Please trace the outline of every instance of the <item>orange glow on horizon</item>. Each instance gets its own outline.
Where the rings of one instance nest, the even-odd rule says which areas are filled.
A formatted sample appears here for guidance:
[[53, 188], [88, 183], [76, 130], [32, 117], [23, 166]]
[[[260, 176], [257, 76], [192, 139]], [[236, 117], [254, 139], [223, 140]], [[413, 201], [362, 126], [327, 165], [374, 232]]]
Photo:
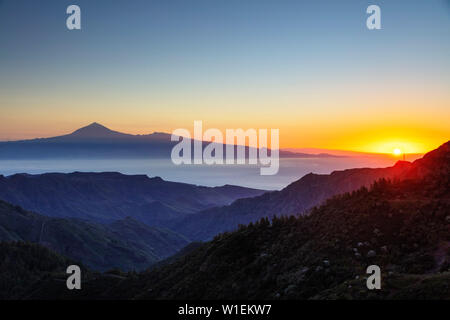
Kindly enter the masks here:
[[[227, 128], [258, 129], [279, 129], [280, 135], [279, 145], [281, 149], [292, 148], [312, 148], [384, 154], [394, 156], [394, 149], [399, 149], [402, 154], [423, 154], [437, 148], [450, 139], [450, 130], [446, 127], [441, 128], [429, 124], [425, 125], [416, 123], [410, 120], [403, 124], [397, 121], [395, 125], [386, 122], [383, 124], [375, 120], [371, 123], [366, 123], [360, 119], [354, 121], [347, 119], [346, 123], [340, 119], [328, 118], [311, 123], [304, 119], [292, 124], [283, 120], [279, 122], [275, 119], [261, 121], [250, 117], [217, 120], [213, 118], [203, 121], [203, 129], [216, 128], [224, 132]], [[41, 138], [68, 134], [95, 121], [115, 131], [132, 134], [149, 134], [155, 132], [162, 132], [169, 133], [178, 128], [184, 128], [193, 133], [194, 115], [186, 119], [154, 118], [142, 117], [142, 119], [120, 119], [104, 116], [81, 116], [77, 119], [55, 121], [51, 118], [22, 120], [14, 119], [7, 119], [0, 130], [0, 141]]]
[[[404, 154], [422, 154], [433, 150], [450, 139], [443, 139], [445, 132], [435, 135], [431, 135], [423, 129], [421, 133], [415, 129], [405, 130], [402, 135], [397, 132], [382, 128], [377, 130], [373, 129], [363, 133], [355, 133], [354, 130], [345, 131], [336, 129], [335, 133], [323, 132], [316, 133], [310, 128], [303, 130], [299, 128], [280, 127], [280, 148], [312, 148], [361, 152], [369, 153], [388, 154], [396, 156]], [[16, 126], [10, 136], [3, 134], [0, 138], [1, 141], [39, 138], [42, 137], [49, 137], [67, 134], [72, 132], [79, 128], [89, 124], [83, 121], [82, 124], [67, 123], [63, 124], [59, 123], [59, 127], [48, 125], [45, 129], [38, 126], [32, 128], [28, 127], [26, 131], [19, 131]], [[96, 121], [113, 130], [125, 133], [134, 134], [149, 134], [155, 132], [165, 132], [170, 134], [176, 127], [168, 126], [167, 123], [156, 126], [139, 123], [132, 125], [130, 123], [124, 124], [116, 122], [105, 122], [98, 120]], [[204, 130], [215, 127], [213, 122], [209, 123], [207, 121]], [[190, 124], [183, 126], [188, 130], [193, 131], [193, 123], [188, 123]], [[245, 130], [253, 127], [249, 126], [237, 125], [236, 128], [241, 128]], [[221, 127], [216, 127], [224, 132], [227, 128], [231, 128], [231, 126]], [[270, 132], [270, 127], [259, 126], [255, 128], [268, 128]]]

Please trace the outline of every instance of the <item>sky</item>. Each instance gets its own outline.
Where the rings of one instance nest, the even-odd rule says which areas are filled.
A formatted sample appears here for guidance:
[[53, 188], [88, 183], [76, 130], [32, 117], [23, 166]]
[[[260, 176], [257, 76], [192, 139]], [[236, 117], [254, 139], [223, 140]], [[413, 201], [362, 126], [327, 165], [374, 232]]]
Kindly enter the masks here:
[[[450, 0], [347, 1], [227, 0], [102, 1], [66, 0], [48, 1], [0, 0], [0, 140], [15, 140], [64, 134], [95, 121], [115, 130], [136, 134], [173, 131], [178, 128], [193, 130], [193, 120], [203, 120], [203, 128], [255, 128], [280, 129], [280, 147], [301, 148], [311, 147], [374, 152], [389, 152], [399, 147], [405, 153], [426, 152], [450, 139]], [[69, 31], [66, 27], [66, 7], [75, 3], [81, 7], [81, 30]], [[366, 9], [371, 3], [381, 7], [381, 30], [368, 30]]]

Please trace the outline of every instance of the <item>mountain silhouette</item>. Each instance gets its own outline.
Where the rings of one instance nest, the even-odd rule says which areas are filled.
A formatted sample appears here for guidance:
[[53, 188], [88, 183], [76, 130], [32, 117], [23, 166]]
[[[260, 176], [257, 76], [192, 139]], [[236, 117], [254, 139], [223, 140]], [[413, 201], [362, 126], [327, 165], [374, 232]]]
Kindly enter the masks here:
[[142, 270], [162, 259], [174, 254], [189, 243], [185, 237], [165, 229], [153, 228], [129, 218], [109, 224], [100, 224], [77, 219], [70, 219], [52, 218], [28, 211], [0, 200], [0, 241], [10, 242], [25, 241], [40, 244], [75, 261], [81, 262], [94, 270], [103, 271], [115, 268], [123, 270]]
[[394, 166], [386, 168], [358, 168], [339, 171], [335, 171], [327, 175], [309, 173], [280, 191], [269, 192], [253, 198], [239, 199], [230, 205], [217, 208], [213, 208], [176, 220], [171, 227], [193, 240], [202, 241], [211, 239], [220, 232], [235, 230], [240, 224], [245, 225], [265, 217], [306, 214], [311, 208], [320, 204], [327, 199], [335, 195], [356, 190], [364, 186], [368, 187], [374, 182], [382, 178], [403, 180], [408, 179], [421, 179], [425, 177], [436, 177], [437, 181], [449, 172], [450, 160], [450, 141], [411, 163], [404, 161], [398, 161]]
[[94, 123], [76, 130], [72, 133], [67, 136], [82, 138], [110, 138], [123, 137], [132, 136], [126, 134], [111, 130], [108, 128], [96, 122], [94, 122]]
[[157, 133], [142, 135], [133, 135], [114, 131], [98, 123], [94, 122], [69, 134], [53, 137], [16, 141], [0, 142], [0, 159], [9, 159], [13, 160], [20, 159], [112, 159], [116, 158], [121, 159], [125, 158], [129, 159], [153, 157], [154, 158], [169, 158], [173, 147], [176, 142], [171, 142], [171, 134]]
[[[291, 299], [450, 299], [450, 166], [450, 145], [447, 143], [412, 163], [398, 163], [401, 168], [399, 175], [391, 180], [380, 178], [370, 188], [362, 187], [354, 191], [334, 196], [304, 216], [279, 217], [271, 220], [264, 218], [236, 230], [218, 235], [211, 241], [184, 251], [186, 255], [160, 263], [160, 267], [131, 276], [123, 273], [113, 279], [106, 274], [90, 281], [83, 292], [70, 292], [60, 284], [55, 276], [40, 280], [39, 285], [24, 291], [23, 296], [39, 299], [186, 299], [190, 300], [259, 299], [282, 300]], [[368, 290], [366, 282], [368, 265], [378, 265], [381, 271], [382, 290]]]
[[220, 232], [235, 230], [240, 224], [245, 225], [265, 217], [305, 214], [308, 210], [335, 195], [356, 190], [363, 186], [368, 186], [378, 179], [385, 178], [391, 179], [401, 177], [410, 170], [411, 163], [400, 161], [393, 166], [386, 168], [360, 168], [335, 171], [330, 174], [308, 174], [279, 191], [268, 192], [256, 197], [237, 200], [232, 204], [218, 208], [212, 208], [174, 221], [171, 228], [180, 232], [193, 240], [202, 241], [210, 239]]
[[20, 206], [27, 210], [31, 210], [51, 217], [70, 218], [78, 218], [102, 223], [106, 223], [130, 217], [152, 226], [166, 226], [171, 220], [181, 216], [192, 214], [204, 209], [232, 203], [236, 199], [260, 195], [266, 191], [262, 190], [227, 185], [220, 187], [205, 187], [182, 183], [166, 181], [158, 177], [149, 178], [145, 175], [126, 175], [114, 172], [94, 173], [87, 173], [75, 172], [70, 174], [52, 173], [35, 175], [23, 174], [17, 174], [6, 177], [0, 175], [0, 199]]
[[[0, 142], [0, 159], [16, 160], [19, 159], [90, 159], [94, 158], [101, 159], [114, 159], [159, 158], [170, 159], [172, 148], [179, 142], [175, 141], [171, 141], [171, 134], [159, 132], [155, 132], [150, 134], [138, 135], [127, 134], [112, 130], [96, 122], [76, 130], [69, 134], [54, 137], [15, 141]], [[340, 157], [328, 154], [310, 154], [296, 153], [280, 150], [280, 157], [293, 158], [293, 157], [308, 158], [321, 158]], [[203, 148], [210, 143], [208, 142], [203, 142]], [[246, 147], [246, 154], [248, 154], [248, 147]]]

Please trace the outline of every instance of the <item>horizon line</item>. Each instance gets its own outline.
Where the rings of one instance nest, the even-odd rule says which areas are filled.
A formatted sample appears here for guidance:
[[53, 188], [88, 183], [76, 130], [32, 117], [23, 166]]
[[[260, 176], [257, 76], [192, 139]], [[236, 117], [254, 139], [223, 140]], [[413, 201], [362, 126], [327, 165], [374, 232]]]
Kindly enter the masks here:
[[[158, 134], [172, 135], [171, 133], [160, 131], [154, 131], [150, 133], [128, 133], [115, 130], [111, 129], [97, 121], [94, 121], [87, 125], [82, 126], [70, 132], [48, 136], [29, 138], [22, 139], [0, 140], [0, 143], [28, 141], [38, 140], [45, 139], [53, 138], [65, 136], [73, 134], [78, 131], [92, 126], [98, 126], [103, 128], [114, 133], [118, 133], [122, 134], [136, 137], [143, 136], [148, 136]], [[324, 152], [320, 151], [335, 152], [341, 152], [357, 154], [362, 155], [375, 155], [397, 157], [388, 152], [372, 152], [355, 150], [347, 149], [325, 148], [313, 147], [284, 147], [277, 150], [282, 151], [296, 153], [301, 153], [313, 155], [318, 155]], [[402, 152], [402, 155], [423, 155], [432, 150], [431, 148], [428, 152]], [[316, 150], [320, 153], [318, 153], [307, 151], [308, 149]], [[201, 140], [204, 142], [212, 142], [210, 141]]]

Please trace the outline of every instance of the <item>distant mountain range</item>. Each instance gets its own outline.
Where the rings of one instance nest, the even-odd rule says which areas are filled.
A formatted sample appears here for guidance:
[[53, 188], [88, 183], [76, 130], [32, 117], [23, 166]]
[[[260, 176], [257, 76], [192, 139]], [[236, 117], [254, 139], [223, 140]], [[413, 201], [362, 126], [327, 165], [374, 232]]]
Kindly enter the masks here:
[[76, 262], [60, 255], [42, 246], [37, 244], [18, 242], [0, 242], [0, 271], [0, 300], [11, 300], [20, 298], [24, 299], [23, 294], [31, 288], [35, 284], [39, 285], [45, 275], [51, 275], [54, 277], [58, 274], [64, 275], [68, 265], [75, 264]]
[[[69, 134], [55, 137], [26, 140], [0, 142], [0, 159], [60, 159], [125, 158], [170, 158], [172, 148], [177, 142], [171, 141], [171, 134], [157, 132], [145, 135], [132, 135], [111, 130], [100, 124], [94, 122]], [[301, 153], [281, 150], [280, 157], [316, 158], [339, 157], [334, 155], [323, 153], [317, 154]], [[205, 147], [210, 142], [204, 142]], [[248, 147], [246, 151], [248, 155]]]
[[[286, 148], [282, 151], [291, 152], [297, 154], [328, 154], [333, 156], [344, 157], [387, 157], [385, 156], [393, 157], [397, 157], [389, 153], [378, 153], [364, 152], [344, 150], [333, 149], [311, 148]], [[408, 160], [411, 161], [416, 160], [424, 155], [420, 153], [407, 153], [406, 155]]]
[[97, 123], [93, 123], [70, 134], [55, 137], [16, 141], [0, 142], [0, 159], [28, 159], [71, 158], [125, 158], [148, 157], [170, 157], [170, 152], [174, 144], [170, 139], [170, 135], [163, 133], [155, 133], [147, 135], [134, 135], [117, 132], [109, 129]]
[[[448, 159], [434, 159], [440, 155], [447, 156], [444, 150], [450, 146], [448, 142], [437, 150], [428, 153], [422, 158], [416, 160], [412, 163], [399, 160], [393, 167], [383, 168], [359, 168], [333, 172], [328, 175], [315, 174], [311, 173], [292, 183], [280, 191], [272, 191], [256, 197], [237, 200], [230, 205], [217, 208], [211, 208], [175, 221], [171, 228], [180, 232], [193, 240], [208, 240], [221, 232], [234, 230], [240, 225], [245, 225], [265, 217], [303, 214], [313, 207], [319, 205], [327, 199], [335, 195], [354, 191], [364, 186], [368, 187], [374, 182], [382, 178], [389, 179], [421, 178], [426, 175], [442, 171], [443, 175], [447, 174], [446, 167], [442, 169], [437, 165], [443, 163]], [[436, 165], [427, 163], [431, 161]]]
[[315, 174], [311, 173], [294, 182], [280, 191], [269, 192], [256, 197], [237, 200], [230, 205], [217, 208], [211, 208], [175, 221], [171, 226], [172, 229], [182, 233], [193, 240], [208, 240], [221, 232], [235, 230], [240, 224], [245, 225], [265, 217], [302, 214], [334, 195], [352, 191], [364, 186], [369, 186], [375, 181], [381, 178], [393, 179], [401, 176], [411, 168], [411, 163], [400, 161], [393, 167], [375, 169], [367, 168], [350, 169], [341, 171], [336, 171], [328, 175]]
[[150, 178], [145, 175], [125, 175], [113, 172], [97, 173], [82, 173], [76, 172], [71, 174], [51, 173], [35, 175], [23, 174], [17, 174], [6, 177], [0, 175], [0, 199], [20, 206], [27, 210], [34, 211], [52, 217], [84, 219], [102, 223], [106, 223], [130, 217], [152, 226], [167, 226], [169, 221], [212, 207], [227, 205], [240, 198], [251, 197], [263, 194], [265, 190], [260, 190], [228, 185], [217, 187], [206, 187], [166, 181], [158, 177]]
[[[122, 270], [142, 270], [176, 253], [191, 241], [206, 241], [223, 232], [236, 230], [239, 225], [246, 225], [264, 218], [276, 216], [303, 215], [309, 213], [311, 209], [333, 196], [368, 186], [380, 179], [421, 179], [432, 174], [447, 176], [449, 170], [445, 165], [448, 153], [444, 152], [448, 147], [448, 143], [412, 163], [400, 161], [394, 167], [374, 169], [365, 168], [336, 171], [328, 175], [309, 174], [280, 191], [271, 192], [228, 185], [213, 188], [166, 181], [158, 177], [150, 178], [144, 175], [125, 175], [113, 172], [95, 173], [74, 172], [69, 174], [53, 173], [35, 175], [17, 174], [10, 176], [0, 176], [0, 199], [7, 202], [0, 202], [0, 241], [23, 241], [41, 244], [69, 258], [78, 261], [95, 270], [118, 268]], [[135, 136], [112, 131], [99, 125], [95, 124], [76, 131], [70, 135], [46, 139], [44, 144], [53, 139], [57, 145], [65, 145], [82, 141], [107, 141], [122, 141], [140, 139], [151, 139], [155, 141], [165, 135]], [[33, 143], [28, 140], [20, 143]]]
[[[158, 268], [137, 274], [129, 275], [120, 272], [88, 278], [82, 291], [68, 291], [58, 275], [58, 257], [51, 258], [55, 263], [53, 274], [22, 290], [20, 297], [43, 299], [275, 299], [450, 299], [450, 142], [411, 164], [400, 163], [398, 168], [389, 168], [390, 172], [399, 170], [390, 180], [380, 178], [369, 188], [363, 187], [351, 192], [338, 195], [327, 200], [322, 206], [313, 208], [308, 215], [277, 218], [271, 221], [265, 218], [234, 231], [216, 236], [213, 241], [185, 250], [185, 256], [181, 255]], [[381, 268], [382, 290], [368, 290], [366, 284], [366, 267], [374, 264]], [[31, 255], [29, 247], [17, 249], [21, 261], [28, 261]], [[3, 250], [10, 255], [11, 249], [7, 247]]]
[[36, 175], [18, 174], [6, 177], [0, 175], [0, 199], [8, 202], [0, 201], [0, 241], [23, 241], [41, 244], [65, 256], [82, 263], [94, 270], [103, 271], [114, 268], [122, 270], [142, 270], [174, 254], [190, 242], [188, 238], [166, 228], [171, 221], [194, 213], [204, 209], [232, 203], [236, 199], [261, 195], [266, 191], [228, 185], [217, 187], [206, 187], [166, 181], [158, 177], [153, 178], [143, 175], [125, 175], [118, 173], [82, 173], [77, 172], [69, 174], [53, 173]]
[[149, 226], [168, 228], [192, 241], [204, 241], [210, 239], [219, 233], [236, 229], [240, 223], [244, 225], [258, 220], [263, 217], [269, 217], [303, 213], [334, 195], [355, 190], [363, 186], [368, 186], [376, 180], [382, 178], [394, 178], [400, 176], [412, 166], [410, 162], [398, 162], [394, 167], [374, 169], [367, 168], [336, 171], [328, 175], [309, 174], [280, 191], [267, 191], [234, 186], [210, 187], [202, 187], [188, 184], [165, 181], [158, 177], [150, 178], [144, 175], [125, 175], [118, 173], [83, 173], [77, 172], [69, 174], [53, 173], [36, 175], [18, 174], [6, 177], [0, 175], [0, 199], [50, 217], [75, 218], [106, 224], [130, 217]]
[[174, 254], [190, 242], [184, 237], [166, 229], [153, 228], [129, 218], [109, 224], [101, 224], [75, 219], [52, 218], [27, 211], [0, 200], [0, 241], [13, 242], [22, 241], [40, 244], [75, 261], [79, 261], [90, 268], [101, 271], [116, 268], [123, 270], [142, 270], [162, 259]]

